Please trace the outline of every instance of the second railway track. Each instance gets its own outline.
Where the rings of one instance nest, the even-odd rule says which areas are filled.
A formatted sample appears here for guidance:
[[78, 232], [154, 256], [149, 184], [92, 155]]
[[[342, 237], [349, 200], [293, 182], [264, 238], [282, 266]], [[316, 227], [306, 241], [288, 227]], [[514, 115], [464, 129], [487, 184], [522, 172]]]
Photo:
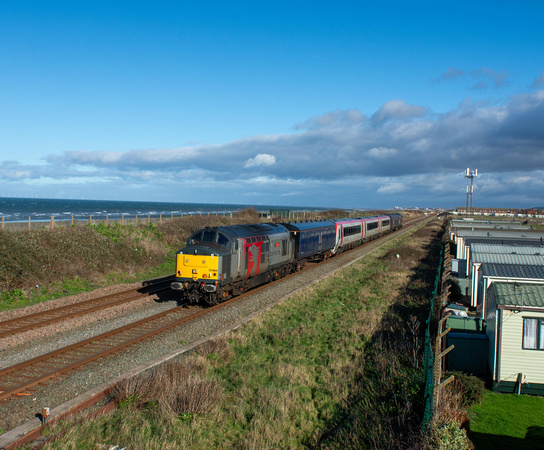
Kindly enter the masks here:
[[151, 282], [145, 286], [92, 299], [32, 314], [22, 316], [0, 322], [0, 339], [12, 335], [76, 317], [119, 305], [128, 302], [138, 300], [144, 297], [169, 289], [169, 285], [174, 276], [155, 282]]

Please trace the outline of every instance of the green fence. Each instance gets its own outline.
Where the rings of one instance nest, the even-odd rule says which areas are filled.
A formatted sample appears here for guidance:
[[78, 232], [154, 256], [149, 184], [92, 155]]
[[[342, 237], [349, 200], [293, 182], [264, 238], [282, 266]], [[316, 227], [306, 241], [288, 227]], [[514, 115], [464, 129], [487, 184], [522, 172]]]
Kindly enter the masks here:
[[422, 427], [424, 428], [429, 424], [433, 417], [434, 397], [434, 386], [435, 382], [434, 377], [434, 366], [435, 358], [432, 345], [431, 336], [432, 332], [431, 330], [433, 319], [435, 300], [437, 299], [439, 287], [441, 283], [444, 257], [444, 248], [442, 247], [434, 288], [430, 304], [430, 308], [429, 315], [426, 322], [425, 341], [424, 372], [424, 381], [425, 385], [424, 400], [424, 413]]

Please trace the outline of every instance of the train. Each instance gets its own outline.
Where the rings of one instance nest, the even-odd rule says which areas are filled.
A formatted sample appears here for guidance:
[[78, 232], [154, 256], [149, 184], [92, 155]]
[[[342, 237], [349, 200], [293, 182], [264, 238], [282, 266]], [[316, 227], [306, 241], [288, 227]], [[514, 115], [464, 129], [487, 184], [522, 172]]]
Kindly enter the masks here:
[[309, 262], [319, 262], [401, 228], [403, 223], [401, 214], [394, 213], [386, 215], [327, 220], [250, 224], [214, 227], [199, 230], [189, 237], [184, 248], [176, 252], [176, 267], [175, 280], [171, 284], [171, 288], [182, 293], [182, 297], [190, 303], [200, 303], [212, 306], [260, 285], [279, 279], [289, 274], [300, 270]]

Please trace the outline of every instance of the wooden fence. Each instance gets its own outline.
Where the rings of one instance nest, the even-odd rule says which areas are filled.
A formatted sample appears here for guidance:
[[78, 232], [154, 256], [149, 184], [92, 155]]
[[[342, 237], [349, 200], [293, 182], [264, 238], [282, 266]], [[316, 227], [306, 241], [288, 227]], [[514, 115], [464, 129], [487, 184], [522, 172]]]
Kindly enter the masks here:
[[[122, 225], [129, 224], [139, 224], [148, 225], [152, 223], [163, 223], [164, 221], [196, 216], [212, 216], [211, 212], [206, 214], [189, 214], [173, 215], [175, 214], [152, 216], [149, 214], [145, 215], [124, 217], [129, 214], [122, 214], [120, 218], [111, 219], [107, 214], [105, 218], [95, 219], [91, 214], [88, 219], [74, 219], [73, 214], [69, 220], [56, 220], [52, 215], [49, 221], [38, 221], [34, 220], [29, 216], [28, 221], [20, 222], [15, 222], [5, 221], [3, 216], [1, 219], [1, 230], [6, 228], [20, 230], [28, 230], [41, 228], [54, 229], [58, 226], [63, 226], [89, 223], [92, 224], [104, 223], [106, 226], [111, 224], [118, 223]], [[282, 217], [282, 220], [288, 220], [292, 221], [303, 220], [313, 220], [320, 219], [318, 212], [310, 212], [289, 212], [288, 217]], [[261, 213], [261, 221], [269, 221], [277, 217], [270, 214]], [[219, 215], [232, 218], [234, 213], [218, 213], [212, 215]]]

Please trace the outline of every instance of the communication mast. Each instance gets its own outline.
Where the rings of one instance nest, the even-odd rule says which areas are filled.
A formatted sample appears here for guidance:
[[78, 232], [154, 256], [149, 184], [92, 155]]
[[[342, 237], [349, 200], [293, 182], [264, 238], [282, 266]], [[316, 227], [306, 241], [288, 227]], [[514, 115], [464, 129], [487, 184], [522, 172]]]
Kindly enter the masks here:
[[471, 170], [470, 168], [467, 168], [464, 176], [467, 180], [467, 189], [466, 187], [467, 198], [466, 203], [467, 201], [466, 210], [466, 217], [468, 217], [469, 209], [469, 196], [470, 198], [470, 210], [472, 210], [473, 185], [473, 179], [477, 177], [478, 175], [478, 169]]

